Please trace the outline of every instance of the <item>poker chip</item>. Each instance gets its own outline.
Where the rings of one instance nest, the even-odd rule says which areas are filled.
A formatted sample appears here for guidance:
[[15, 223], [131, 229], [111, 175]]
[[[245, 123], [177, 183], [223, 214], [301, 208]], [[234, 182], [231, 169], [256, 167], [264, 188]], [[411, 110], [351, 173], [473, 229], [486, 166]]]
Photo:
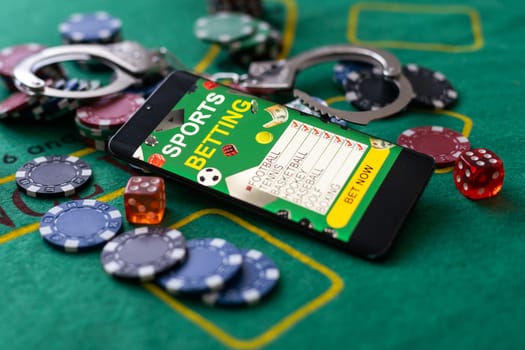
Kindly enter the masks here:
[[334, 65], [333, 70], [333, 80], [335, 84], [339, 87], [343, 88], [345, 80], [347, 79], [347, 75], [353, 72], [359, 72], [365, 69], [372, 69], [372, 65], [363, 62], [351, 61], [340, 61]]
[[78, 43], [101, 43], [114, 42], [119, 35], [120, 35], [122, 24], [120, 20], [103, 11], [87, 13], [77, 13], [72, 15], [65, 21], [59, 25], [59, 31], [64, 41], [69, 44]]
[[375, 68], [373, 69], [365, 69], [358, 72], [354, 71], [346, 75], [346, 79], [343, 84], [345, 91], [345, 96], [346, 100], [359, 110], [366, 111], [379, 109], [389, 104], [395, 100], [399, 93], [398, 89], [394, 82], [386, 79], [381, 75], [381, 70]]
[[7, 78], [12, 78], [14, 69], [18, 63], [27, 57], [42, 51], [46, 47], [39, 44], [31, 43], [5, 48], [0, 51], [0, 75]]
[[121, 126], [130, 119], [134, 112], [141, 106], [144, 101], [143, 97], [139, 95], [130, 93], [124, 93], [122, 94], [105, 96], [95, 100], [92, 104], [81, 107], [77, 109], [76, 116], [81, 123], [89, 127], [103, 129], [117, 128]]
[[21, 111], [29, 107], [32, 102], [32, 98], [24, 93], [20, 92], [16, 92], [12, 94], [7, 98], [0, 103], [0, 119], [15, 118], [19, 115]]
[[216, 238], [205, 238], [203, 239], [195, 239], [187, 241], [188, 257], [184, 264], [177, 269], [172, 270], [157, 279], [156, 282], [170, 293], [190, 293], [194, 294], [207, 292], [220, 289], [240, 271], [242, 263], [242, 255], [238, 248], [232, 244], [222, 239]]
[[142, 281], [148, 281], [153, 279], [159, 274], [173, 267], [184, 259], [186, 255], [186, 242], [183, 236], [178, 230], [161, 227], [151, 227], [143, 226], [124, 233], [114, 238], [105, 245], [101, 253], [101, 260], [104, 270], [109, 274], [116, 277], [128, 279], [138, 279]]
[[397, 138], [397, 143], [400, 145], [428, 155], [434, 158], [435, 164], [439, 168], [453, 165], [461, 153], [470, 149], [470, 142], [465, 136], [453, 130], [440, 126], [423, 126], [406, 130]]
[[437, 109], [445, 109], [451, 107], [457, 102], [458, 94], [451, 84], [443, 74], [415, 64], [408, 64], [402, 68], [403, 74], [410, 82], [415, 93], [415, 97], [413, 103], [420, 106]]
[[85, 125], [80, 121], [78, 117], [74, 118], [76, 128], [82, 136], [92, 139], [101, 140], [107, 140], [115, 133], [116, 129], [103, 129], [93, 128]]
[[[7, 87], [11, 91], [18, 91], [13, 81], [14, 76], [13, 75], [14, 68], [25, 58], [40, 52], [46, 48], [45, 46], [33, 43], [29, 43], [5, 48], [0, 51], [0, 75], [3, 79]], [[61, 67], [57, 64], [51, 64], [43, 67], [36, 72], [38, 76], [44, 79], [61, 79], [65, 77], [65, 74]]]
[[205, 303], [215, 305], [245, 305], [254, 304], [270, 293], [277, 284], [279, 277], [279, 270], [276, 266], [273, 261], [258, 251], [253, 250], [241, 250], [243, 261], [240, 273], [220, 291], [204, 294], [202, 298]]
[[[34, 120], [45, 120], [50, 121], [61, 117], [70, 112], [76, 110], [79, 106], [78, 100], [65, 98], [53, 97], [42, 97], [39, 103], [31, 109], [31, 115]], [[89, 86], [88, 82], [75, 79], [71, 79], [69, 80], [60, 80], [52, 83], [51, 86], [56, 89], [67, 91], [83, 91], [88, 90]]]
[[54, 155], [38, 157], [23, 165], [16, 173], [16, 181], [18, 188], [29, 196], [48, 198], [69, 196], [74, 194], [87, 185], [92, 175], [92, 171], [89, 165], [78, 157], [62, 155]]
[[194, 32], [197, 38], [207, 42], [221, 44], [227, 44], [251, 35], [255, 32], [255, 22], [250, 16], [237, 13], [221, 12], [213, 15], [199, 18], [196, 22], [194, 28]]
[[276, 59], [281, 51], [282, 50], [283, 42], [281, 34], [277, 31], [271, 28], [267, 22], [259, 21], [257, 32], [253, 35], [229, 45], [228, 52], [230, 60], [242, 66], [248, 66], [252, 61], [271, 60]]
[[49, 244], [66, 252], [77, 252], [87, 250], [101, 246], [110, 240], [117, 234], [121, 227], [122, 223], [122, 217], [118, 209], [108, 204], [94, 200], [75, 200], [60, 204], [52, 208], [41, 218], [39, 231], [43, 239]]
[[[234, 41], [227, 46], [231, 52], [237, 52], [242, 49], [252, 49], [258, 45], [263, 44], [268, 41], [271, 36], [272, 32], [272, 27], [268, 22], [260, 20], [254, 20], [254, 26], [255, 30], [252, 35], [246, 37], [241, 40]], [[274, 31], [274, 36], [276, 33]], [[262, 48], [259, 49], [262, 50]]]

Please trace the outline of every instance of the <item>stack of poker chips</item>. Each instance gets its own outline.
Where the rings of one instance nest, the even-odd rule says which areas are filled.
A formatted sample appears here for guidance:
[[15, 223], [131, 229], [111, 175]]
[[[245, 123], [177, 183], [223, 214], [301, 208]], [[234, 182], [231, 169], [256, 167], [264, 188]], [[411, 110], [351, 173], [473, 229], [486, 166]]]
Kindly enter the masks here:
[[[52, 121], [58, 119], [74, 112], [79, 107], [79, 101], [75, 99], [44, 96], [31, 96], [21, 92], [14, 92], [6, 99], [0, 103], [0, 120], [19, 121]], [[82, 80], [75, 79], [61, 80], [50, 82], [50, 86], [56, 89], [72, 91], [84, 91], [92, 89], [98, 84], [96, 81], [91, 82]]]
[[272, 260], [259, 251], [252, 249], [239, 249], [233, 244], [221, 238], [202, 238], [186, 240], [180, 231], [175, 229], [156, 226], [143, 226], [123, 233], [110, 240], [103, 248], [101, 254], [101, 263], [108, 274], [123, 280], [134, 281], [153, 281], [168, 293], [175, 296], [185, 296], [201, 300], [210, 305], [233, 306], [250, 305], [260, 301], [274, 290], [280, 277], [279, 270]]
[[282, 39], [281, 35], [277, 30], [273, 29], [269, 23], [245, 14], [225, 12], [220, 12], [212, 15], [199, 18], [196, 22], [194, 28], [194, 32], [197, 38], [205, 42], [216, 44], [226, 49], [231, 60], [242, 66], [247, 66], [251, 61], [268, 60], [275, 59], [278, 55], [282, 48]]
[[244, 13], [251, 16], [260, 18], [263, 17], [264, 11], [261, 0], [207, 0], [207, 9], [210, 14], [214, 14], [218, 12], [225, 12], [223, 11], [232, 12]]
[[75, 124], [83, 140], [87, 145], [100, 151], [107, 151], [108, 141], [118, 129], [128, 121], [134, 113], [143, 103], [144, 99], [141, 95], [132, 93], [122, 93], [102, 97], [91, 101], [90, 103], [78, 108], [76, 111]]

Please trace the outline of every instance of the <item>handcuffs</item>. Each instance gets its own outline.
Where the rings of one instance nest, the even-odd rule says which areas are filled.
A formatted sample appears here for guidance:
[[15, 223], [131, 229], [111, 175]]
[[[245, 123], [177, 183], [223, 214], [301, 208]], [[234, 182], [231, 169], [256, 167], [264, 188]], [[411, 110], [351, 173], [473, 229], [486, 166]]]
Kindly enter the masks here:
[[[276, 93], [287, 93], [298, 98], [305, 104], [322, 115], [345, 120], [349, 122], [364, 125], [371, 121], [391, 116], [403, 110], [414, 97], [412, 86], [402, 73], [400, 61], [389, 52], [379, 49], [345, 44], [324, 46], [299, 54], [291, 58], [272, 61], [262, 61], [250, 63], [247, 75], [230, 74], [241, 88], [251, 93], [268, 95]], [[26, 58], [15, 67], [14, 72], [15, 83], [20, 90], [31, 95], [42, 95], [78, 99], [99, 97], [121, 91], [133, 85], [139, 84], [152, 75], [166, 75], [173, 70], [184, 69], [183, 65], [164, 48], [150, 51], [139, 44], [131, 41], [124, 41], [115, 44], [103, 45], [80, 44], [51, 47]], [[301, 70], [314, 65], [335, 60], [346, 60], [370, 63], [381, 69], [384, 78], [392, 81], [398, 88], [398, 96], [393, 102], [379, 109], [359, 112], [340, 110], [321, 104], [306, 93], [294, 88], [295, 78]], [[56, 89], [47, 85], [45, 81], [37, 76], [36, 72], [43, 67], [62, 62], [80, 60], [96, 60], [106, 65], [114, 71], [114, 79], [107, 85], [86, 91], [72, 91]]]

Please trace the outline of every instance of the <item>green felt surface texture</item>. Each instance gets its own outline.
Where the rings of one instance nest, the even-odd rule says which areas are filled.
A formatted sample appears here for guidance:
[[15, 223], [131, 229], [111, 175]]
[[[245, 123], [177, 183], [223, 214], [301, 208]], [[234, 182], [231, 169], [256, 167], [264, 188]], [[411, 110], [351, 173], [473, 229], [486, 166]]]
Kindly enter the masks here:
[[[55, 200], [36, 200], [20, 194], [11, 178], [19, 167], [37, 155], [68, 154], [86, 149], [75, 133], [73, 119], [42, 125], [0, 123], [0, 349], [220, 349], [225, 348], [310, 349], [521, 349], [525, 347], [525, 212], [524, 119], [525, 49], [524, 4], [511, 0], [390, 2], [306, 1], [265, 1], [268, 19], [282, 31], [291, 13], [296, 17], [290, 55], [323, 45], [357, 41], [374, 43], [395, 53], [403, 63], [416, 63], [445, 73], [460, 94], [459, 103], [446, 115], [411, 110], [394, 117], [356, 128], [392, 141], [405, 129], [422, 125], [442, 125], [462, 132], [465, 124], [454, 112], [473, 121], [469, 137], [473, 146], [490, 148], [504, 160], [506, 176], [502, 192], [494, 199], [473, 202], [463, 197], [454, 186], [451, 173], [435, 173], [388, 257], [382, 262], [369, 262], [343, 253], [235, 207], [194, 192], [173, 182], [167, 184], [168, 210], [164, 223], [169, 226], [195, 213], [201, 213], [180, 228], [187, 238], [220, 236], [243, 248], [257, 248], [271, 257], [281, 269], [282, 280], [270, 299], [252, 308], [227, 309], [204, 306], [199, 301], [165, 297], [153, 287], [115, 281], [103, 272], [97, 252], [76, 255], [62, 253], [43, 243], [36, 224], [43, 213], [55, 204]], [[37, 1], [19, 0], [3, 4], [0, 19], [0, 48], [34, 41], [48, 46], [59, 45], [58, 24], [74, 12], [105, 10], [122, 19], [124, 37], [151, 48], [165, 46], [190, 68], [196, 66], [208, 52], [210, 45], [197, 41], [192, 32], [195, 19], [206, 14], [205, 1]], [[123, 211], [123, 199], [116, 191], [124, 186], [132, 171], [103, 152], [91, 152], [81, 157], [93, 166], [94, 179], [79, 197], [104, 198]], [[331, 80], [331, 64], [324, 64], [304, 71], [297, 79], [297, 86], [324, 99], [343, 95]], [[210, 74], [226, 69], [243, 70], [226, 62], [223, 51], [205, 68]], [[348, 23], [353, 13], [358, 23]], [[0, 95], [6, 97], [8, 91], [1, 87]]]

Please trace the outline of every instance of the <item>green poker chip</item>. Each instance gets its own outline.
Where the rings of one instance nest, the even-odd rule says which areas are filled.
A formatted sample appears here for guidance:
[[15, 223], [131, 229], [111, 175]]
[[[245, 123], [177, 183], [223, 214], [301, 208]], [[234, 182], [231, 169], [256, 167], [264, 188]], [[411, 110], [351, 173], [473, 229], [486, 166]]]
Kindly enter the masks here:
[[254, 61], [269, 60], [273, 60], [277, 58], [282, 49], [282, 37], [278, 31], [271, 29], [269, 35], [266, 40], [250, 47], [237, 49], [228, 51], [231, 60], [242, 66], [249, 66], [250, 63]]
[[194, 28], [194, 33], [198, 39], [208, 42], [222, 45], [226, 45], [249, 36], [253, 35], [256, 30], [255, 25], [257, 21], [248, 15], [236, 13], [221, 12], [213, 15], [199, 18], [196, 22]]
[[106, 140], [110, 138], [118, 129], [118, 128], [111, 129], [107, 130], [91, 128], [81, 123], [81, 121], [77, 118], [75, 118], [75, 124], [80, 134], [85, 137], [98, 140]]
[[231, 51], [235, 51], [247, 49], [252, 49], [255, 47], [263, 45], [272, 37], [272, 29], [271, 25], [267, 22], [260, 20], [254, 20], [255, 26], [255, 32], [251, 35], [245, 37], [239, 40], [235, 40], [228, 45], [228, 49]]

